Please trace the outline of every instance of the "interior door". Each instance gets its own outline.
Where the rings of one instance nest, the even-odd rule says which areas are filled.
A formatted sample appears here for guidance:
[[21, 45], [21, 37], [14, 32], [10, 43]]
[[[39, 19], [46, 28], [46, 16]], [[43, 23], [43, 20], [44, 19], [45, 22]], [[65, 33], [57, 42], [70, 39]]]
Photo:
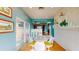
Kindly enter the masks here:
[[25, 30], [24, 25], [25, 24], [23, 20], [19, 18], [16, 18], [16, 46], [18, 50], [24, 42], [24, 28]]

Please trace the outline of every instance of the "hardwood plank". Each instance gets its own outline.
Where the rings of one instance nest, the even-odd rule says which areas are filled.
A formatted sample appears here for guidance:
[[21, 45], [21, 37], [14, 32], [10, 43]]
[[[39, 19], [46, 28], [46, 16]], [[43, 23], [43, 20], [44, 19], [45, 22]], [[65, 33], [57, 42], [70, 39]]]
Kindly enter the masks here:
[[58, 44], [58, 43], [54, 41], [53, 46], [49, 48], [51, 51], [65, 51], [65, 49]]

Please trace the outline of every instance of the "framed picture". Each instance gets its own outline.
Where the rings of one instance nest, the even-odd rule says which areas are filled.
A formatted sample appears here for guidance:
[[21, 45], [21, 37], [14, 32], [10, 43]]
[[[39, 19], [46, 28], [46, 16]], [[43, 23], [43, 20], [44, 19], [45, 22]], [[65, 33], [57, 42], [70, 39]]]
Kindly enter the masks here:
[[0, 15], [3, 15], [7, 17], [12, 18], [12, 8], [8, 7], [0, 7]]
[[4, 20], [5, 19], [0, 19], [0, 35], [2, 33], [6, 33], [13, 32], [14, 25], [12, 21]]

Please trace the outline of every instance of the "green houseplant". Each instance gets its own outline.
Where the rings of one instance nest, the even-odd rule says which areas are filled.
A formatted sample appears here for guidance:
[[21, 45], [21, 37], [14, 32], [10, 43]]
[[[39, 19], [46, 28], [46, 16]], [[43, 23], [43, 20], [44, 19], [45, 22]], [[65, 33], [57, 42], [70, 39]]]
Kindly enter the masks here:
[[61, 22], [60, 25], [61, 26], [67, 26], [68, 24], [66, 20], [65, 20]]

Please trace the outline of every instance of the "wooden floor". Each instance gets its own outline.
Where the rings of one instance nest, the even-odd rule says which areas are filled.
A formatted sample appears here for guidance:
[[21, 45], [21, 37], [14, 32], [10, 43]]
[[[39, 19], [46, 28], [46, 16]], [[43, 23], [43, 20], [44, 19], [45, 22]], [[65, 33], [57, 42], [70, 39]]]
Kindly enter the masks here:
[[[59, 45], [59, 44], [54, 41], [53, 46], [48, 49], [51, 51], [65, 51], [65, 49]], [[28, 44], [26, 44], [18, 51], [30, 51], [32, 48], [33, 47]]]
[[50, 49], [52, 51], [65, 51], [65, 49], [59, 45], [59, 44], [54, 41], [52, 48], [51, 46]]

